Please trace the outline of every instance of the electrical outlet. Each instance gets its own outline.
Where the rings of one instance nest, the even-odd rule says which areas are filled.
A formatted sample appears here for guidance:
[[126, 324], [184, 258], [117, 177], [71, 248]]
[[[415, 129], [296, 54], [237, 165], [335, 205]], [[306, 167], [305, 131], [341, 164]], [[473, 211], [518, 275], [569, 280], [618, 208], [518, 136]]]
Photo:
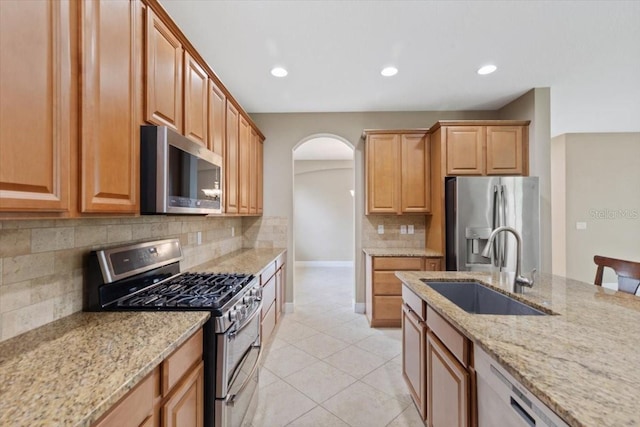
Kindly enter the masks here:
[[384, 226], [383, 224], [379, 224], [377, 230], [378, 234], [384, 234]]
[[405, 235], [403, 234], [407, 234], [407, 226], [405, 225], [401, 225], [400, 228], [400, 234]]
[[198, 231], [196, 235], [197, 245], [201, 245], [202, 243], [202, 232], [200, 231]]
[[408, 234], [414, 234], [414, 225], [408, 225]]
[[231, 227], [231, 237], [234, 237], [235, 235], [235, 227]]

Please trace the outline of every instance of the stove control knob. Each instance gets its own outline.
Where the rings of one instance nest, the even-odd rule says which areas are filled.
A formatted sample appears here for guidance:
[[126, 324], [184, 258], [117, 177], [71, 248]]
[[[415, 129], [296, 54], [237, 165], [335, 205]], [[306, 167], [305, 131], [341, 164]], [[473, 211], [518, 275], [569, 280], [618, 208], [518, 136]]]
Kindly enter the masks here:
[[238, 311], [235, 309], [231, 309], [229, 313], [229, 320], [233, 322], [238, 320]]
[[246, 295], [243, 299], [243, 303], [249, 306], [255, 301], [255, 297], [251, 295], [247, 296]]

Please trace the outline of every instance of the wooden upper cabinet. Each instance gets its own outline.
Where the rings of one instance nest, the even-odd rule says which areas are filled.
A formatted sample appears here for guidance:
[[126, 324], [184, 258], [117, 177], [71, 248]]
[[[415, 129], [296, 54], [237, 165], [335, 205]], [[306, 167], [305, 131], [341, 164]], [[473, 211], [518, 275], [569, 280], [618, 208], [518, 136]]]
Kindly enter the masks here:
[[226, 97], [224, 93], [215, 83], [212, 79], [209, 79], [209, 127], [208, 131], [209, 141], [208, 145], [209, 149], [215, 153], [221, 155], [224, 159], [224, 154], [226, 130], [226, 125], [225, 121], [226, 113]]
[[257, 214], [258, 183], [258, 171], [257, 167], [259, 138], [257, 132], [251, 126], [250, 133], [250, 141], [249, 164], [249, 214], [253, 215]]
[[366, 143], [366, 180], [367, 188], [366, 195], [367, 199], [366, 208], [366, 213], [398, 213], [400, 209], [400, 183], [401, 177], [400, 166], [400, 136], [396, 134], [368, 135]]
[[238, 167], [239, 173], [239, 193], [238, 208], [240, 214], [249, 214], [250, 190], [250, 163], [251, 141], [251, 128], [249, 123], [243, 115], [240, 115], [239, 126], [239, 163]]
[[70, 211], [71, 153], [74, 139], [72, 125], [75, 114], [71, 88], [74, 83], [72, 42], [75, 32], [73, 22], [75, 15], [68, 0], [55, 1], [0, 1], [0, 130], [0, 211], [37, 211], [66, 212]]
[[203, 67], [185, 51], [184, 54], [184, 135], [203, 146], [208, 147], [209, 143], [208, 131], [209, 125], [208, 104], [209, 98], [209, 78]]
[[487, 175], [522, 175], [526, 174], [524, 167], [526, 157], [523, 151], [525, 137], [522, 126], [488, 126], [486, 129], [486, 171]]
[[115, 2], [111, 0], [88, 0], [80, 3], [81, 68], [83, 72], [81, 83], [81, 136], [80, 140], [81, 166], [80, 180], [81, 184], [80, 205], [82, 212], [136, 213], [138, 209], [138, 178], [140, 125], [141, 81], [141, 29], [142, 9], [138, 0]]
[[430, 183], [430, 148], [428, 135], [416, 135], [410, 134], [401, 136], [401, 211], [404, 213], [423, 213], [430, 212], [431, 208]]
[[419, 213], [429, 213], [431, 209], [431, 169], [429, 136], [424, 132], [385, 131], [381, 133], [368, 133], [366, 141], [366, 180], [367, 214], [383, 213], [388, 214]]
[[165, 125], [182, 134], [183, 96], [182, 92], [183, 80], [183, 47], [181, 42], [150, 8], [147, 8], [146, 33], [146, 121], [158, 125]]
[[231, 103], [227, 101], [226, 112], [226, 138], [225, 161], [225, 192], [224, 196], [226, 205], [225, 212], [229, 214], [233, 214], [238, 213], [239, 177], [239, 113], [237, 108]]
[[256, 167], [257, 171], [257, 214], [262, 216], [263, 212], [263, 199], [264, 189], [263, 191], [264, 181], [263, 172], [264, 168], [263, 164], [264, 148], [264, 141], [258, 135], [257, 154], [257, 163]]
[[480, 126], [452, 126], [446, 128], [447, 175], [483, 175], [485, 162], [484, 157], [485, 131], [484, 127]]

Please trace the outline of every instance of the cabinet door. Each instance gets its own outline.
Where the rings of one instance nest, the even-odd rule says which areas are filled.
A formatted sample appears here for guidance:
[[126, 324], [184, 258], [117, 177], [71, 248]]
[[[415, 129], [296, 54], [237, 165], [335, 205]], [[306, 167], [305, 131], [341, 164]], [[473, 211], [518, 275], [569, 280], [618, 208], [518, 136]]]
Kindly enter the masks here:
[[489, 126], [486, 128], [487, 166], [487, 175], [520, 175], [524, 174], [523, 161], [523, 126]]
[[442, 260], [441, 258], [426, 258], [425, 261], [425, 271], [438, 271], [442, 270], [441, 264]]
[[276, 273], [276, 313], [275, 311], [276, 324], [279, 320], [280, 316], [282, 312], [282, 307], [283, 303], [282, 299], [283, 293], [283, 271], [281, 267]]
[[366, 170], [367, 176], [366, 183], [367, 187], [366, 194], [367, 198], [366, 213], [400, 213], [400, 184], [401, 174], [399, 168], [399, 163], [401, 148], [399, 135], [370, 135], [366, 143]]
[[203, 67], [185, 51], [184, 56], [184, 135], [195, 142], [207, 147], [209, 142], [208, 133], [208, 95], [209, 97], [208, 76]]
[[251, 131], [249, 123], [243, 115], [240, 115], [239, 130], [239, 195], [238, 208], [240, 214], [249, 214], [250, 183], [250, 165]]
[[72, 83], [73, 57], [71, 50], [75, 15], [70, 9], [69, 0], [54, 1], [0, 1], [0, 135], [0, 211], [50, 211], [65, 212], [70, 210], [70, 160], [72, 144], [72, 123], [74, 115], [72, 107]]
[[83, 74], [81, 81], [81, 97], [80, 180], [81, 184], [80, 205], [82, 212], [138, 212], [138, 177], [140, 125], [139, 111], [140, 107], [141, 63], [141, 6], [137, 0], [118, 2], [107, 0], [88, 0], [80, 3], [81, 59]]
[[225, 193], [224, 195], [226, 207], [226, 213], [238, 213], [238, 193], [239, 187], [238, 183], [239, 177], [239, 140], [238, 136], [239, 122], [239, 114], [237, 109], [229, 102], [227, 102], [226, 113], [226, 139], [225, 162], [226, 167], [225, 178]]
[[181, 43], [178, 39], [160, 19], [155, 15], [151, 9], [147, 7], [146, 37], [146, 121], [158, 125], [165, 125], [182, 134], [182, 121], [183, 99], [182, 93], [183, 75], [183, 48]]
[[223, 91], [217, 86], [213, 80], [209, 79], [209, 128], [208, 132], [209, 138], [209, 149], [215, 153], [220, 155], [224, 158], [224, 153], [226, 129], [225, 117], [226, 107], [226, 97]]
[[429, 331], [427, 335], [427, 393], [428, 427], [461, 427], [469, 425], [469, 374], [459, 362], [435, 336]]
[[256, 167], [257, 171], [257, 207], [256, 212], [259, 216], [263, 214], [263, 196], [264, 176], [263, 157], [264, 143], [262, 139], [258, 136], [257, 153], [257, 163]]
[[428, 142], [428, 135], [401, 135], [401, 154], [402, 158], [401, 165], [401, 204], [403, 213], [428, 213], [431, 209], [430, 184], [430, 146]]
[[425, 325], [418, 317], [418, 316], [405, 305], [402, 306], [402, 334], [403, 332], [402, 368], [403, 376], [418, 410], [423, 420], [427, 419], [426, 392], [426, 338], [427, 334]]
[[203, 362], [201, 362], [173, 391], [171, 395], [162, 408], [162, 413], [163, 427], [203, 427], [204, 403], [203, 391], [204, 377]]
[[485, 137], [484, 127], [480, 126], [451, 126], [446, 128], [446, 137], [447, 175], [483, 175], [485, 171], [484, 149]]
[[257, 160], [257, 148], [259, 139], [256, 131], [251, 126], [250, 133], [251, 131], [250, 138], [249, 163], [249, 214], [253, 215], [257, 214], [258, 181]]

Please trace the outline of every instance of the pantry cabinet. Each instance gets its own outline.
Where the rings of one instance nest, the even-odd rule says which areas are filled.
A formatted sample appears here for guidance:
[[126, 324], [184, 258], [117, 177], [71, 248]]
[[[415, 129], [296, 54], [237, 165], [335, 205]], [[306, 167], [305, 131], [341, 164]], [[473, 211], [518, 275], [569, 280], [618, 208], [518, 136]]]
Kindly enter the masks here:
[[139, 1], [116, 2], [108, 0], [87, 0], [80, 3], [80, 59], [82, 74], [80, 92], [80, 212], [97, 213], [136, 213], [138, 209], [138, 190], [141, 92], [142, 18], [142, 7]]
[[364, 133], [366, 140], [365, 148], [366, 152], [365, 170], [366, 178], [366, 214], [384, 214], [429, 213], [431, 208], [430, 183], [430, 162], [429, 139], [426, 130], [400, 131], [377, 131], [369, 130]]
[[77, 66], [73, 49], [76, 37], [75, 4], [65, 0], [55, 1], [0, 1], [0, 87], [2, 91], [0, 98], [0, 205], [0, 211], [69, 212], [71, 208], [72, 153], [75, 153], [75, 132], [76, 102], [74, 98]]
[[183, 84], [183, 54], [184, 50], [181, 41], [155, 13], [151, 8], [147, 8], [146, 35], [146, 120], [150, 123], [171, 128], [179, 133], [182, 133], [183, 96], [182, 92]]

